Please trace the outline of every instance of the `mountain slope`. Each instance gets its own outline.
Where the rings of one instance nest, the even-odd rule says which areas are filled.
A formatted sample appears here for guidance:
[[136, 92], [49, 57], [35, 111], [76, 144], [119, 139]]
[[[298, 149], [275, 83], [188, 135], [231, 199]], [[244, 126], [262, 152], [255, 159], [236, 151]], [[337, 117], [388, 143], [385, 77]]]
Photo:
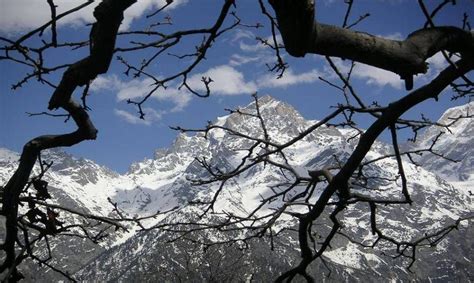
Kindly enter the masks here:
[[433, 148], [435, 152], [457, 162], [455, 162], [445, 159], [433, 154], [426, 153], [417, 160], [423, 167], [454, 183], [458, 186], [468, 189], [474, 187], [474, 150], [472, 138], [474, 135], [474, 123], [472, 123], [472, 118], [461, 118], [474, 115], [474, 101], [467, 104], [449, 109], [442, 116], [438, 121], [438, 124], [450, 126], [446, 128], [436, 126], [432, 126], [425, 131], [415, 144], [411, 145], [412, 148], [419, 148], [428, 147], [432, 144], [434, 139], [441, 133]]
[[[170, 148], [157, 150], [153, 158], [134, 163], [126, 174], [120, 175], [89, 160], [75, 158], [61, 151], [52, 151], [44, 153], [43, 160], [55, 162], [45, 178], [50, 183], [54, 199], [59, 203], [101, 215], [108, 215], [113, 210], [107, 198], [117, 203], [122, 212], [131, 216], [145, 216], [176, 207], [180, 209], [144, 222], [146, 228], [157, 224], [195, 219], [202, 211], [196, 207], [188, 205], [190, 201], [209, 200], [219, 185], [192, 186], [189, 180], [210, 177], [195, 159], [204, 157], [214, 167], [224, 171], [234, 169], [245, 154], [241, 149], [249, 147], [249, 141], [219, 129], [209, 132], [207, 138], [200, 134], [192, 135], [180, 134]], [[157, 229], [138, 233], [133, 230], [129, 233], [116, 235], [96, 249], [94, 253], [74, 263], [67, 263], [69, 270], [74, 271], [89, 262], [77, 276], [88, 281], [162, 281], [166, 280], [223, 281], [238, 281], [242, 278], [268, 282], [299, 260], [297, 238], [292, 231], [283, 232], [273, 244], [273, 252], [267, 237], [232, 246], [214, 246], [206, 250], [187, 241], [165, 242], [174, 236]], [[469, 153], [471, 140], [467, 134], [473, 126], [467, 123], [456, 126], [453, 136], [444, 141], [441, 148], [448, 154], [456, 154], [468, 160], [459, 167], [443, 162], [433, 165], [434, 159], [421, 160], [422, 168], [408, 162], [404, 164], [414, 205], [380, 207], [380, 227], [396, 238], [410, 240], [450, 224], [473, 211], [473, 204], [467, 192], [460, 193], [456, 186], [464, 187], [472, 179], [460, 177], [472, 172], [472, 159]], [[473, 277], [472, 270], [471, 240], [473, 233], [470, 223], [462, 221], [459, 231], [440, 243], [435, 253], [429, 249], [421, 250], [413, 274], [405, 272], [407, 261], [402, 259], [394, 260], [386, 254], [392, 253], [394, 248], [380, 242], [376, 249], [366, 249], [352, 243], [342, 236], [336, 238], [331, 249], [323, 256], [332, 271], [329, 281], [353, 280], [376, 281], [383, 273], [388, 278], [406, 280], [436, 279], [465, 280]], [[349, 133], [324, 126], [285, 150], [288, 164], [304, 175], [311, 169], [318, 169], [334, 164], [336, 156], [339, 161], [345, 161], [355, 146], [355, 140], [348, 141]], [[271, 186], [287, 181], [288, 177], [274, 167], [258, 165], [228, 183], [214, 206], [215, 211], [244, 216], [260, 205], [262, 198], [274, 194]], [[259, 99], [260, 110], [265, 120], [267, 131], [272, 141], [284, 143], [316, 122], [306, 120], [290, 105], [266, 96]], [[368, 184], [373, 190], [354, 188], [362, 193], [387, 197], [400, 198], [400, 184], [389, 181], [398, 177], [397, 161], [389, 158], [373, 163], [366, 172], [382, 178], [370, 178]], [[364, 243], [372, 242], [367, 205], [349, 205], [340, 220], [344, 225], [343, 232]], [[260, 121], [251, 115], [239, 115], [235, 113], [217, 119], [215, 124], [231, 128], [252, 136], [263, 137]], [[5, 181], [14, 169], [19, 155], [3, 149], [0, 154], [0, 182]], [[195, 240], [227, 240], [242, 234], [206, 231], [192, 234]], [[374, 159], [387, 153], [391, 147], [378, 141], [369, 153], [366, 159]], [[285, 214], [274, 225], [275, 232], [296, 225], [295, 219]], [[281, 198], [261, 207], [260, 216], [283, 204]], [[311, 272], [319, 277], [321, 273], [328, 274], [327, 268], [320, 261], [311, 266]], [[323, 235], [331, 223], [326, 214], [318, 224]], [[435, 134], [430, 128], [417, 146], [426, 145]], [[253, 103], [239, 110], [246, 113], [255, 113], [255, 107]], [[62, 247], [57, 255], [70, 257], [71, 249]], [[451, 109], [440, 119], [457, 114], [458, 109]], [[218, 215], [211, 215], [207, 220], [223, 221]], [[462, 175], [457, 170], [466, 170]]]
[[[234, 246], [222, 246], [217, 250], [222, 254], [214, 260], [215, 250], [207, 254], [188, 242], [178, 241], [167, 245], [166, 240], [171, 236], [157, 229], [137, 234], [124, 243], [111, 249], [99, 257], [80, 273], [81, 278], [88, 280], [113, 281], [127, 281], [133, 278], [143, 281], [196, 279], [206, 281], [210, 280], [209, 266], [219, 266], [220, 260], [230, 255], [239, 259], [235, 273], [241, 278], [252, 278], [258, 281], [272, 280], [283, 270], [287, 269], [299, 259], [295, 233], [285, 233], [274, 243], [275, 251], [270, 251], [268, 239], [252, 241], [248, 250], [236, 251]], [[354, 244], [343, 237], [338, 237], [324, 257], [333, 272], [329, 280], [340, 281], [349, 278], [375, 282], [382, 274], [388, 274], [388, 278], [403, 280], [419, 280], [424, 279], [441, 280], [447, 276], [452, 280], [464, 280], [472, 277], [471, 263], [474, 258], [469, 254], [473, 229], [463, 220], [460, 231], [439, 244], [437, 251], [426, 249], [419, 251], [418, 261], [413, 268], [415, 273], [406, 272], [407, 261], [402, 259], [394, 260], [386, 254], [393, 254], [393, 248], [381, 242], [377, 249], [366, 249]], [[380, 207], [379, 215], [381, 228], [395, 238], [409, 241], [454, 222], [459, 218], [472, 212], [473, 206], [468, 195], [460, 193], [448, 182], [422, 168], [406, 162], [404, 166], [409, 180], [409, 189], [415, 204], [411, 206], [394, 206]], [[227, 186], [214, 206], [215, 211], [244, 216], [260, 204], [260, 199], [272, 194], [271, 186], [284, 181], [286, 177], [278, 170], [262, 166], [257, 166]], [[334, 154], [341, 160], [345, 160], [355, 144], [346, 141], [346, 136], [334, 128], [324, 127], [285, 151], [289, 163], [302, 172], [311, 169], [319, 169], [332, 163]], [[198, 147], [192, 152], [204, 154], [211, 165], [225, 171], [235, 167], [243, 155], [237, 150], [249, 146], [248, 141], [220, 130], [209, 133], [207, 141], [198, 135], [190, 137], [181, 135], [178, 139], [185, 148]], [[267, 129], [272, 140], [285, 142], [313, 123], [303, 119], [291, 106], [264, 96], [260, 101], [262, 114], [267, 122]], [[184, 205], [186, 201], [207, 200], [217, 189], [217, 185], [202, 186], [198, 188], [190, 186], [185, 179], [205, 176], [205, 172], [191, 162], [169, 188], [178, 204]], [[345, 228], [341, 231], [364, 243], [372, 242], [367, 205], [350, 205], [341, 218]], [[234, 114], [218, 119], [216, 123], [253, 136], [263, 136], [258, 120], [251, 117]], [[388, 180], [396, 178], [398, 170], [396, 159], [386, 159], [375, 163], [368, 172]], [[161, 223], [193, 220], [201, 211], [195, 207], [187, 206], [168, 215]], [[400, 198], [400, 187], [394, 187], [393, 183], [378, 180], [370, 184], [378, 189], [370, 193]], [[191, 239], [224, 241], [241, 235], [209, 231], [192, 234]], [[374, 159], [386, 153], [387, 146], [380, 143], [368, 154], [368, 159]], [[296, 224], [292, 217], [282, 217], [274, 226], [276, 230]], [[281, 199], [263, 207], [260, 216], [283, 204]], [[320, 263], [315, 263], [311, 272], [319, 276], [328, 270]], [[321, 219], [321, 234], [329, 228], [327, 216]], [[144, 170], [154, 163], [147, 161], [137, 166]], [[252, 104], [239, 111], [248, 113], [255, 110]], [[151, 179], [158, 172], [150, 169], [146, 174]], [[228, 271], [213, 272], [230, 276]], [[216, 215], [213, 221], [224, 221]], [[188, 274], [183, 278], [176, 274]], [[166, 152], [171, 155], [180, 153]]]

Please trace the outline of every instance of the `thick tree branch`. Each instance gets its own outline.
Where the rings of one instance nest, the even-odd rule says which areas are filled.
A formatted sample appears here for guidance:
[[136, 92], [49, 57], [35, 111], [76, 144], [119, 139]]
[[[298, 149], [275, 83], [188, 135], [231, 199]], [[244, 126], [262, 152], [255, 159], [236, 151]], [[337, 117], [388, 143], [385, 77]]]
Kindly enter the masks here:
[[0, 272], [13, 269], [16, 265], [15, 256], [15, 244], [17, 237], [17, 222], [19, 198], [22, 191], [27, 183], [37, 157], [41, 150], [62, 146], [71, 146], [86, 140], [96, 138], [97, 132], [86, 111], [77, 103], [73, 101], [71, 97], [75, 89], [79, 86], [85, 85], [99, 74], [107, 71], [111, 61], [115, 44], [115, 39], [125, 10], [137, 0], [104, 0], [94, 9], [94, 15], [97, 21], [92, 27], [90, 38], [90, 55], [70, 66], [64, 74], [60, 83], [51, 98], [48, 109], [55, 109], [61, 107], [69, 113], [79, 128], [72, 133], [60, 135], [46, 135], [38, 137], [28, 142], [24, 147], [21, 157], [19, 166], [3, 190], [2, 213], [6, 219], [6, 236], [2, 248], [6, 253], [6, 259], [0, 267]]
[[401, 115], [416, 105], [430, 98], [437, 98], [440, 93], [444, 89], [455, 80], [464, 74], [474, 69], [474, 61], [467, 58], [457, 62], [456, 66], [449, 66], [428, 84], [416, 90], [399, 100], [391, 104], [385, 109], [380, 117], [369, 127], [365, 133], [361, 135], [358, 145], [340, 171], [334, 176], [315, 204], [308, 213], [300, 217], [298, 233], [302, 259], [298, 266], [279, 277], [280, 282], [291, 277], [298, 273], [302, 275], [306, 273], [306, 268], [313, 260], [317, 258], [312, 252], [308, 240], [308, 230], [312, 222], [319, 218], [336, 191], [340, 192], [339, 199], [342, 204], [351, 196], [348, 184], [349, 180], [364, 158], [379, 135], [388, 127], [394, 124]]
[[276, 13], [280, 31], [287, 51], [291, 56], [302, 57], [308, 53], [339, 57], [356, 61], [387, 70], [399, 74], [406, 82], [407, 89], [412, 89], [413, 75], [426, 72], [428, 67], [425, 61], [439, 51], [444, 50], [454, 53], [468, 54], [472, 55], [474, 48], [474, 33], [454, 27], [437, 27], [422, 29], [414, 32], [402, 41], [386, 39], [368, 34], [334, 26], [322, 24], [314, 20], [314, 0], [297, 1], [283, 0], [269, 0]]

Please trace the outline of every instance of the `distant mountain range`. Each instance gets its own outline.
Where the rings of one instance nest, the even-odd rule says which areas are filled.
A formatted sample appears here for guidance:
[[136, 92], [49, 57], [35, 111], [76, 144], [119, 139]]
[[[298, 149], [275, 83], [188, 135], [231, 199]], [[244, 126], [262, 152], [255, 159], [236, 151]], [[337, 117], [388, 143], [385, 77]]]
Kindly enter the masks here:
[[[54, 202], [86, 212], [107, 216], [112, 210], [111, 199], [129, 216], [144, 216], [178, 207], [175, 211], [143, 222], [146, 227], [166, 222], [194, 219], [200, 211], [197, 207], [188, 205], [190, 201], [209, 199], [219, 185], [192, 186], [188, 180], [207, 176], [195, 158], [204, 156], [210, 164], [225, 171], [236, 166], [244, 153], [237, 150], [248, 147], [248, 141], [221, 130], [214, 130], [205, 138], [200, 134], [193, 135], [179, 134], [171, 148], [157, 149], [153, 158], [132, 164], [128, 172], [122, 175], [89, 160], [75, 157], [60, 150], [51, 150], [43, 153], [43, 160], [55, 162], [46, 175]], [[225, 282], [230, 281], [270, 281], [300, 259], [295, 232], [283, 232], [274, 244], [272, 252], [268, 239], [262, 238], [248, 243], [248, 249], [233, 245], [214, 246], [205, 250], [187, 240], [168, 242], [173, 236], [160, 230], [137, 231], [136, 227], [128, 233], [121, 232], [113, 235], [99, 245], [80, 240], [61, 237], [52, 238], [54, 258], [51, 262], [75, 275], [80, 280], [104, 282], [109, 281], [195, 281]], [[419, 237], [459, 218], [473, 213], [471, 189], [474, 184], [474, 127], [471, 119], [461, 119], [440, 136], [434, 150], [460, 162], [454, 163], [428, 153], [416, 158], [418, 167], [405, 160], [404, 165], [414, 205], [380, 207], [380, 226], [394, 237], [407, 240]], [[391, 247], [381, 244], [375, 249], [362, 248], [343, 237], [336, 237], [331, 248], [323, 257], [331, 272], [320, 260], [311, 265], [311, 273], [322, 281], [358, 280], [372, 282], [381, 279], [435, 281], [474, 281], [472, 248], [473, 238], [472, 222], [463, 221], [458, 230], [439, 243], [436, 249], [420, 249], [412, 274], [405, 269], [406, 259], [391, 259]], [[356, 143], [350, 131], [324, 126], [285, 151], [289, 164], [300, 172], [321, 168], [334, 162], [334, 156], [343, 161], [348, 157]], [[215, 210], [243, 216], [260, 204], [261, 197], [271, 194], [270, 186], [285, 181], [286, 176], [272, 166], [257, 166], [227, 185], [215, 205]], [[316, 122], [306, 120], [290, 105], [266, 96], [259, 99], [260, 110], [266, 122], [268, 134], [273, 141], [285, 142]], [[344, 225], [344, 232], [361, 241], [369, 243], [372, 238], [367, 208], [362, 205], [350, 205], [340, 220]], [[388, 158], [371, 165], [368, 172], [375, 177], [370, 185], [384, 196], [399, 195], [400, 188], [383, 180], [396, 178], [398, 170], [396, 159]], [[235, 114], [217, 118], [216, 123], [254, 136], [263, 135], [257, 118]], [[16, 167], [20, 155], [5, 149], [0, 149], [0, 184], [5, 183]], [[58, 276], [33, 264], [28, 264], [23, 267], [29, 281], [40, 280], [44, 281], [59, 280]], [[440, 118], [439, 123], [449, 123], [451, 118], [474, 113], [474, 102], [450, 109]], [[407, 144], [405, 148], [419, 148], [429, 146], [442, 128], [430, 127], [415, 143]], [[231, 233], [206, 231], [192, 235], [196, 239], [224, 239], [238, 236]], [[373, 159], [391, 152], [391, 146], [379, 141], [372, 148], [367, 157]], [[275, 230], [296, 225], [295, 219], [287, 215], [274, 224]], [[281, 204], [280, 199], [262, 208], [262, 214]], [[328, 229], [329, 221], [327, 217], [320, 220], [321, 231]], [[245, 112], [255, 112], [255, 103], [240, 109]], [[82, 221], [76, 216], [65, 216], [70, 221]]]

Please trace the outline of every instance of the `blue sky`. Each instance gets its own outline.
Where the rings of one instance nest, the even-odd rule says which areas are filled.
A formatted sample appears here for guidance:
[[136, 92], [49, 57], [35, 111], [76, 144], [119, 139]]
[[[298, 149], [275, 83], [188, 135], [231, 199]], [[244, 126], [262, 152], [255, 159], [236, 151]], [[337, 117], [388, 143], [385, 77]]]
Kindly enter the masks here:
[[[275, 73], [268, 72], [265, 64], [274, 62], [273, 52], [256, 41], [255, 36], [266, 38], [270, 36], [269, 23], [261, 14], [256, 0], [237, 0], [236, 14], [247, 24], [261, 23], [265, 26], [259, 29], [239, 27], [223, 35], [213, 46], [202, 63], [190, 74], [189, 83], [198, 89], [203, 87], [198, 82], [203, 75], [211, 77], [214, 81], [211, 85], [211, 97], [203, 99], [177, 88], [179, 81], [171, 82], [166, 91], [158, 91], [145, 105], [146, 121], [138, 119], [137, 109], [125, 102], [129, 98], [138, 98], [146, 94], [152, 81], [143, 77], [135, 79], [124, 75], [125, 67], [114, 59], [108, 73], [97, 78], [92, 84], [88, 104], [92, 109], [90, 115], [99, 132], [97, 141], [87, 141], [66, 150], [76, 155], [85, 157], [123, 173], [132, 162], [151, 157], [155, 149], [169, 146], [177, 134], [168, 127], [177, 125], [190, 128], [206, 126], [207, 121], [226, 114], [224, 109], [247, 105], [251, 100], [250, 94], [256, 91], [261, 95], [269, 94], [294, 106], [307, 119], [322, 118], [331, 111], [328, 107], [344, 100], [339, 93], [318, 80], [318, 76], [337, 82], [322, 57], [308, 54], [305, 58], [291, 58], [283, 52], [284, 57], [290, 66], [282, 79], [277, 80]], [[26, 112], [45, 112], [52, 89], [33, 80], [13, 92], [11, 86], [22, 78], [29, 70], [18, 64], [0, 61], [0, 146], [19, 152], [26, 141], [36, 136], [44, 134], [59, 134], [74, 130], [75, 126], [72, 122], [64, 123], [63, 119], [43, 116], [29, 117]], [[366, 13], [372, 14], [354, 29], [394, 39], [401, 39], [424, 25], [424, 17], [416, 1], [356, 0], [351, 15], [351, 22]], [[168, 10], [145, 22], [144, 17], [165, 0], [139, 0], [126, 15], [122, 30], [135, 30], [145, 27], [167, 15], [172, 16], [173, 26], [160, 26], [154, 30], [168, 32], [177, 29], [211, 26], [218, 13], [223, 0], [175, 1]], [[32, 28], [37, 27], [49, 19], [49, 8], [45, 0], [0, 0], [0, 36], [15, 38]], [[403, 83], [396, 75], [371, 67], [359, 64], [353, 76], [353, 85], [368, 104], [376, 100], [384, 104], [406, 94]], [[59, 22], [59, 41], [87, 40], [89, 30], [86, 24], [92, 22], [91, 7]], [[341, 25], [346, 7], [342, 0], [317, 1], [316, 17], [322, 23]], [[473, 2], [469, 0], [460, 0], [456, 6], [450, 5], [434, 19], [436, 24], [461, 26], [463, 13], [473, 11]], [[437, 103], [431, 101], [411, 111], [408, 116], [419, 118], [421, 112], [435, 121], [447, 107], [465, 103], [467, 100], [451, 102], [449, 92]], [[160, 77], [168, 76], [190, 63], [189, 59], [179, 60], [166, 54], [151, 65], [148, 71]], [[55, 50], [46, 54], [47, 65], [70, 63], [85, 56], [87, 49], [75, 50]], [[415, 79], [415, 88], [430, 80], [447, 64], [439, 54], [430, 59], [430, 72]], [[178, 54], [193, 53], [195, 44], [203, 39], [199, 36], [185, 40], [172, 52]], [[132, 63], [139, 64], [144, 57], [151, 56], [149, 52], [119, 54]], [[76, 5], [82, 1], [55, 0], [60, 10]], [[119, 40], [118, 45], [138, 38], [122, 36]], [[57, 83], [61, 77], [59, 73], [48, 76], [51, 81]], [[363, 118], [358, 120], [360, 127], [367, 127], [370, 121]], [[440, 1], [426, 1], [432, 10]], [[342, 69], [347, 68], [348, 62], [337, 60]], [[38, 44], [40, 38], [34, 37], [29, 43]], [[51, 34], [48, 30], [43, 36], [48, 39]], [[76, 90], [76, 97], [80, 96], [81, 90]], [[229, 16], [228, 25], [234, 20]]]

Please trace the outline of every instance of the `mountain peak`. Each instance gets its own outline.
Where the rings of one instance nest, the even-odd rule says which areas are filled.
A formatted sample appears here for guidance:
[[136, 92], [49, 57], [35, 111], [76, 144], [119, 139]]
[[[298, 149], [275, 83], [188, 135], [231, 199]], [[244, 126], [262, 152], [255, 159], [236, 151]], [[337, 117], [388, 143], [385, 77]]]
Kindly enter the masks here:
[[11, 161], [17, 161], [20, 157], [21, 156], [17, 153], [8, 149], [4, 148], [0, 148], [0, 160]]
[[[259, 112], [265, 123], [267, 130], [275, 140], [282, 141], [287, 140], [289, 136], [294, 136], [298, 134], [300, 130], [306, 128], [307, 123], [298, 111], [290, 105], [284, 102], [278, 100], [268, 95], [258, 98]], [[263, 133], [260, 120], [254, 116], [257, 114], [256, 107], [256, 103], [252, 102], [246, 106], [239, 108], [238, 113], [233, 113], [227, 116], [219, 118], [215, 123], [218, 125], [253, 136], [261, 136]], [[219, 137], [223, 137], [223, 133], [219, 132], [214, 136]], [[227, 138], [233, 140], [236, 138], [232, 135]], [[241, 114], [243, 113], [246, 113], [250, 115]]]
[[278, 103], [281, 102], [269, 95], [265, 95], [258, 98], [259, 105], [263, 105], [276, 102]]
[[[265, 95], [263, 96], [257, 98], [257, 99], [259, 106], [261, 110], [269, 108], [274, 108], [281, 104], [281, 105], [285, 105], [285, 107], [293, 108], [293, 107], [281, 101], [276, 99], [273, 97], [269, 95]], [[255, 111], [255, 102], [253, 102], [242, 108], [246, 110]]]
[[[452, 123], [456, 119], [462, 117], [466, 117], [474, 114], [474, 101], [469, 102], [469, 103], [446, 110], [438, 121], [439, 123], [448, 125]], [[462, 118], [457, 121], [451, 126], [449, 128], [451, 133], [455, 133], [464, 135], [468, 134], [465, 131], [466, 129], [471, 128], [472, 124], [470, 123], [472, 122], [470, 118], [466, 118], [464, 119]]]
[[471, 118], [464, 118], [474, 113], [474, 101], [469, 103], [446, 110], [438, 121], [441, 125], [451, 125], [447, 128], [434, 125], [428, 128], [412, 146], [415, 148], [429, 148], [437, 137], [437, 141], [433, 148], [437, 154], [440, 154], [458, 162], [453, 162], [433, 154], [425, 154], [419, 158], [418, 162], [428, 169], [448, 180], [455, 181], [464, 181], [471, 180], [474, 184], [474, 174], [471, 169], [474, 163], [474, 150], [472, 146], [472, 137], [474, 134], [474, 125]]
[[[188, 181], [211, 178], [211, 174], [200, 166], [194, 157], [205, 157], [211, 169], [230, 173], [242, 160], [241, 149], [250, 148], [249, 143], [222, 129], [216, 129], [211, 132], [212, 139], [204, 139], [201, 134], [179, 134], [172, 146], [155, 151], [155, 160], [149, 159], [132, 165], [130, 171], [125, 176], [110, 174], [89, 160], [74, 158], [60, 150], [47, 151], [44, 156], [56, 164], [45, 176], [50, 185], [54, 201], [66, 207], [77, 207], [91, 213], [107, 216], [111, 209], [109, 199], [117, 203], [124, 215], [142, 217], [155, 213], [158, 209], [165, 211], [176, 206], [180, 208], [157, 218], [148, 218], [142, 224], [146, 227], [153, 227], [162, 223], [191, 221], [196, 214], [202, 212], [196, 207], [186, 205], [192, 201], [205, 201], [213, 196], [219, 187], [218, 183], [197, 187]], [[413, 238], [431, 231], [437, 227], [471, 212], [472, 208], [468, 194], [461, 194], [448, 183], [419, 167], [406, 162], [405, 171], [410, 181], [409, 188], [417, 204], [403, 215], [397, 207], [380, 206], [381, 216], [385, 217], [384, 228], [393, 231], [394, 237]], [[117, 246], [98, 256], [85, 267], [83, 261], [69, 265], [68, 269], [77, 270], [83, 266], [84, 281], [125, 281], [129, 278], [137, 278], [143, 281], [161, 281], [154, 278], [140, 276], [155, 276], [157, 272], [155, 257], [160, 263], [181, 265], [180, 255], [195, 255], [183, 252], [188, 246], [168, 246], [158, 249], [156, 243], [167, 240], [162, 231], [149, 233], [123, 234], [111, 239]], [[260, 198], [272, 195], [276, 185], [287, 183], [292, 176], [270, 166], [255, 166], [249, 170], [228, 182], [216, 202], [215, 209], [239, 217], [258, 207], [263, 207], [255, 216], [265, 215], [286, 204], [285, 196], [278, 197], [263, 206]], [[345, 159], [351, 147], [338, 130], [331, 127], [322, 127], [285, 151], [286, 163], [300, 173], [334, 164], [334, 155], [341, 160]], [[375, 278], [353, 277], [365, 281], [374, 281], [379, 274], [391, 272], [398, 276], [405, 276], [405, 272], [397, 273], [402, 264], [394, 263], [393, 268], [377, 257], [386, 254], [384, 246], [375, 252], [357, 248], [350, 242], [338, 240], [325, 257], [343, 268], [348, 267], [351, 273], [360, 270], [370, 270]], [[261, 114], [271, 141], [281, 142], [293, 138], [314, 122], [305, 120], [292, 106], [267, 95], [258, 99]], [[471, 233], [449, 240], [452, 246], [443, 246], [446, 270], [440, 270], [434, 263], [438, 262], [436, 257], [421, 254], [420, 274], [430, 274], [444, 278], [446, 274], [452, 274], [452, 266], [456, 266], [462, 276], [466, 275], [471, 262], [468, 257]], [[465, 157], [458, 167], [437, 162], [436, 170], [442, 167], [451, 172], [460, 172], [455, 184], [469, 184], [472, 168], [472, 132], [464, 131], [466, 142], [461, 144], [460, 133], [442, 144], [443, 152], [456, 159]], [[256, 116], [255, 102], [239, 109], [243, 113], [235, 113], [217, 119], [215, 123], [255, 137], [262, 136], [261, 122]], [[394, 192], [398, 197], [399, 189], [395, 181], [392, 188], [387, 180], [396, 180], [398, 175], [398, 161], [393, 158], [387, 158], [383, 162], [371, 164], [370, 174], [381, 178], [371, 178], [368, 187], [374, 187], [374, 194], [380, 193], [389, 196]], [[358, 239], [372, 239], [363, 219], [367, 212], [354, 205], [346, 208], [341, 222], [345, 224], [346, 231]], [[249, 248], [249, 257], [242, 266], [256, 267], [247, 274], [261, 274], [260, 270], [279, 270], [283, 268], [281, 264], [268, 267], [268, 255]], [[279, 251], [292, 253], [274, 256], [291, 260], [300, 258], [292, 236], [281, 232]], [[3, 156], [20, 156], [0, 147], [0, 183], [9, 178], [16, 167], [16, 162], [2, 162]], [[294, 226], [298, 219], [280, 218], [275, 223], [275, 229]], [[58, 258], [76, 253], [76, 246], [66, 242], [66, 248], [58, 254]], [[203, 253], [203, 258], [196, 257], [196, 264], [201, 266], [213, 257]], [[212, 240], [217, 234], [203, 234], [196, 236]], [[378, 151], [371, 149], [371, 157], [379, 156]], [[301, 186], [287, 193], [299, 193]], [[398, 281], [409, 281], [409, 277], [399, 277]], [[218, 221], [221, 213], [210, 216]], [[324, 219], [320, 229], [327, 227]], [[233, 257], [237, 254], [233, 252], [225, 255]], [[459, 117], [458, 113], [453, 113], [450, 117]], [[435, 164], [429, 160], [422, 164]], [[464, 110], [460, 110], [464, 116], [468, 113]], [[137, 274], [125, 273], [137, 270]], [[219, 239], [228, 239], [218, 234]], [[218, 260], [222, 261], [219, 249]], [[163, 257], [165, 251], [169, 260]], [[176, 268], [168, 265], [163, 268]]]

